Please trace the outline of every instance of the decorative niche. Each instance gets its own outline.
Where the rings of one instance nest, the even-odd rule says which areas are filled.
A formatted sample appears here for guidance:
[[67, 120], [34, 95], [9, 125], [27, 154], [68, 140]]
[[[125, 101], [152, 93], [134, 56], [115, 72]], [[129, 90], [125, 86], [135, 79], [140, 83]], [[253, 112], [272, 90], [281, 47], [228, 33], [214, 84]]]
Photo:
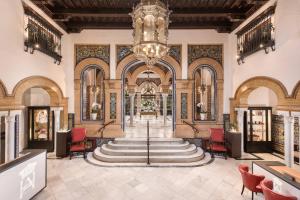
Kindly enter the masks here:
[[24, 51], [28, 52], [32, 54], [37, 50], [53, 58], [54, 58], [54, 63], [60, 65], [62, 57], [61, 54], [61, 38], [63, 34], [43, 18], [31, 8], [23, 2], [24, 14], [25, 14], [24, 19]]
[[244, 63], [246, 57], [253, 54], [258, 51], [264, 50], [267, 55], [270, 50], [275, 51], [275, 35], [274, 20], [274, 16], [276, 7], [276, 3], [275, 5], [271, 6], [258, 16], [255, 18], [239, 31], [236, 33], [237, 37], [237, 53], [238, 51], [237, 60], [238, 64]]

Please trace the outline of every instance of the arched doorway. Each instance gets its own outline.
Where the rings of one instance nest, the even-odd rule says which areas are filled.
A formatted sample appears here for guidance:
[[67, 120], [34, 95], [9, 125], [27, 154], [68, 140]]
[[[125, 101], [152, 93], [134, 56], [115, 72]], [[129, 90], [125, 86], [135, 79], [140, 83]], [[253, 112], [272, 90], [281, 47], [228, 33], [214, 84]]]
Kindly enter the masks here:
[[[150, 121], [150, 132], [152, 132], [152, 137], [172, 137], [175, 128], [176, 104], [176, 93], [175, 86], [176, 74], [174, 68], [167, 62], [162, 60], [150, 68], [146, 66], [143, 62], [136, 60], [125, 65], [121, 74], [122, 87], [122, 118], [122, 129], [129, 134], [126, 135], [134, 137], [138, 135], [136, 134], [132, 134], [134, 130], [143, 129], [146, 134], [146, 121]], [[140, 136], [147, 136], [144, 134], [138, 134]], [[157, 79], [159, 79], [158, 83], [155, 83]]]

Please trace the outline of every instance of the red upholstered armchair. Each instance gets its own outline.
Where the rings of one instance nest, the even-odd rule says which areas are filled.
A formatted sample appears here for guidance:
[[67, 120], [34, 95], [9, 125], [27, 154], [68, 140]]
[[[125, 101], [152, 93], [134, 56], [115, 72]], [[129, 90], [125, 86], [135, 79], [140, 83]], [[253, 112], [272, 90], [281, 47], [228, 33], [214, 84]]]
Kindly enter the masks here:
[[220, 153], [224, 155], [225, 159], [227, 159], [227, 149], [225, 143], [225, 138], [224, 129], [222, 128], [210, 128], [210, 133], [209, 146], [212, 157], [214, 157], [215, 152], [216, 153]]
[[266, 200], [297, 200], [297, 197], [293, 196], [290, 196], [277, 193], [272, 191], [273, 187], [273, 182], [270, 180], [266, 180], [266, 179], [262, 181], [261, 184], [260, 183], [265, 199]]
[[70, 160], [75, 152], [83, 153], [83, 156], [85, 159], [86, 155], [86, 150], [85, 146], [86, 138], [86, 129], [84, 128], [73, 128], [71, 132], [71, 136], [70, 151]]
[[244, 190], [245, 187], [251, 191], [252, 193], [252, 200], [253, 200], [253, 193], [262, 193], [262, 190], [260, 186], [260, 182], [266, 177], [260, 175], [256, 175], [249, 173], [249, 168], [247, 165], [241, 164], [240, 164], [238, 168], [240, 172], [242, 177], [243, 185], [241, 195], [243, 194]]

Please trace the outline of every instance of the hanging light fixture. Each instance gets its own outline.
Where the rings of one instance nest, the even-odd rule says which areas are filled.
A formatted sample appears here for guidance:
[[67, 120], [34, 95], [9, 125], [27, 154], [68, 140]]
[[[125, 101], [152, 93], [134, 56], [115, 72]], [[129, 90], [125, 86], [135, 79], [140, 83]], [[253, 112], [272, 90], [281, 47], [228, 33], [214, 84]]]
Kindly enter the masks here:
[[142, 0], [137, 6], [133, 8], [133, 12], [129, 14], [132, 16], [134, 30], [133, 31], [133, 52], [138, 59], [146, 63], [146, 65], [150, 67], [152, 66], [165, 56], [166, 56], [169, 50], [167, 44], [168, 36], [169, 16], [171, 12], [165, 4], [158, 0]]

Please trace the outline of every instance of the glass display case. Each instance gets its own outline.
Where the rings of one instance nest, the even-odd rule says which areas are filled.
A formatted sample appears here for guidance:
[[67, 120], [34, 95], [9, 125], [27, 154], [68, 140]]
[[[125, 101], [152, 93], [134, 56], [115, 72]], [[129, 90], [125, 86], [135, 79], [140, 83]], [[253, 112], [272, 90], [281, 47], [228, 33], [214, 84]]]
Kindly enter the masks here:
[[50, 107], [48, 106], [42, 106], [38, 107], [32, 106], [33, 107], [28, 107], [28, 134], [29, 132], [28, 139], [28, 148], [33, 149], [47, 149], [48, 153], [54, 151], [54, 129], [51, 127], [54, 127], [54, 114], [50, 111]]
[[249, 107], [247, 112], [245, 112], [244, 121], [244, 151], [250, 153], [257, 153], [272, 152], [272, 145], [271, 128], [271, 124], [272, 108], [270, 107]]

